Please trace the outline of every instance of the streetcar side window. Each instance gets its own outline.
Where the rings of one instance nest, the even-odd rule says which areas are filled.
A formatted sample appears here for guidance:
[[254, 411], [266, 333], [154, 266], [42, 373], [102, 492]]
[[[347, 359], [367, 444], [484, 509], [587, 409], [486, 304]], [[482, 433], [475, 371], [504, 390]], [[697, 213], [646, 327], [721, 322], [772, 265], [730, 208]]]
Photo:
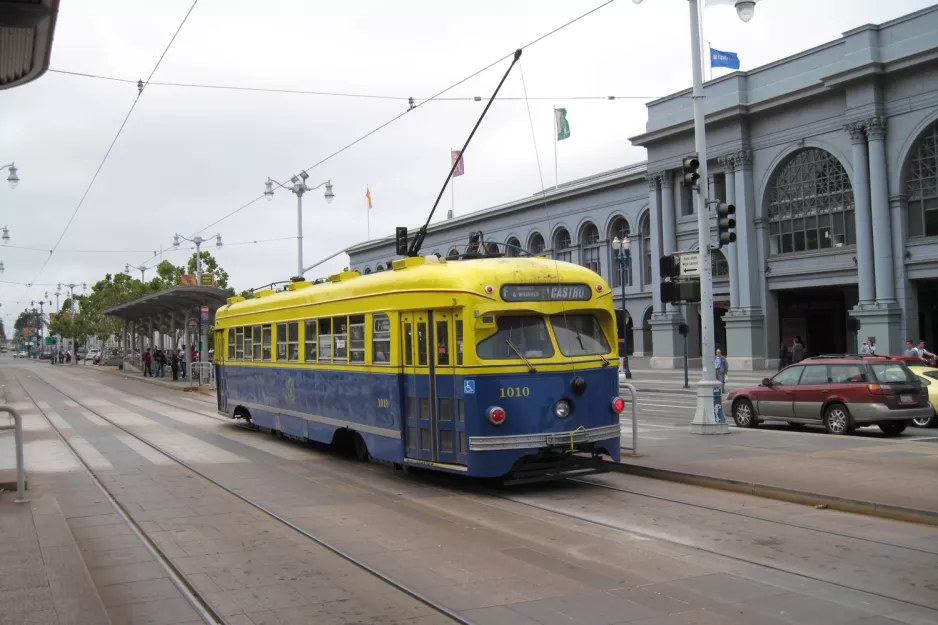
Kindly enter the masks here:
[[227, 331], [227, 344], [228, 348], [227, 350], [228, 354], [227, 356], [228, 360], [233, 360], [235, 357], [235, 352], [236, 330], [233, 328], [229, 328]]
[[387, 315], [382, 313], [376, 313], [373, 318], [373, 364], [386, 364], [390, 363], [390, 348], [391, 342], [390, 321]]
[[253, 349], [252, 332], [252, 327], [243, 327], [244, 341], [244, 350], [243, 355], [245, 360], [252, 360]]
[[320, 362], [331, 362], [332, 349], [331, 334], [331, 319], [320, 319], [318, 325], [318, 348], [319, 352], [318, 357]]
[[350, 362], [355, 363], [365, 363], [365, 317], [362, 315], [349, 317], [349, 352]]
[[288, 325], [288, 360], [296, 363], [299, 359], [299, 322], [290, 322]]
[[591, 314], [559, 314], [551, 316], [550, 321], [561, 352], [566, 356], [581, 356], [605, 354], [611, 350], [597, 318]]
[[460, 318], [455, 321], [456, 358], [456, 365], [463, 365], [463, 322]]
[[277, 361], [286, 361], [286, 344], [287, 340], [286, 333], [286, 324], [280, 324], [276, 325]]
[[413, 348], [412, 323], [405, 323], [404, 326], [405, 356], [404, 360], [406, 365], [413, 365]]
[[234, 358], [237, 360], [243, 360], [244, 356], [244, 330], [243, 326], [238, 328], [234, 329], [235, 341], [235, 353]]
[[253, 358], [256, 362], [262, 360], [262, 349], [261, 326], [255, 326], [252, 328], [253, 334]]
[[539, 316], [528, 315], [522, 316], [506, 316], [498, 316], [496, 333], [480, 341], [477, 346], [477, 353], [480, 359], [503, 360], [515, 360], [539, 358], [548, 358], [554, 356], [554, 348], [543, 319]]
[[334, 348], [333, 357], [333, 362], [348, 362], [348, 346], [347, 342], [348, 336], [348, 319], [345, 317], [336, 317], [332, 319], [333, 327]]
[[418, 352], [417, 356], [418, 360], [418, 366], [428, 366], [427, 351], [427, 326], [426, 322], [417, 322], [417, 332]]
[[304, 358], [305, 362], [315, 362], [317, 359], [317, 320], [305, 320], [305, 349]]
[[450, 363], [450, 352], [448, 328], [448, 321], [436, 321], [436, 334], [435, 338], [437, 343], [436, 347], [437, 357], [437, 364], [441, 366], [448, 366]]
[[265, 325], [262, 327], [263, 333], [263, 360], [268, 361], [272, 360], [272, 329], [270, 325]]

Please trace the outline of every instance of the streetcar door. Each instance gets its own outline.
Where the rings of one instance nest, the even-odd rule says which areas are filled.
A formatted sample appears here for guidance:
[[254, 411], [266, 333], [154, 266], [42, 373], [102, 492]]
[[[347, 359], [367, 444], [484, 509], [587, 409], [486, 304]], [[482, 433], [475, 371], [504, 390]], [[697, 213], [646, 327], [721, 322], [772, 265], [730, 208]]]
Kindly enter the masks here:
[[454, 464], [465, 464], [465, 457], [459, 458], [457, 412], [457, 383], [456, 374], [457, 356], [461, 357], [455, 340], [456, 318], [455, 308], [430, 312], [433, 323], [432, 329], [434, 369], [432, 373], [435, 393], [435, 406], [434, 423], [436, 431], [437, 459], [440, 463]]
[[225, 341], [225, 330], [215, 330], [215, 341], [214, 362], [218, 410], [223, 411], [227, 413], [227, 394], [224, 364], [227, 360], [234, 357], [234, 337], [235, 331], [233, 327], [228, 330], [229, 337], [226, 345]]
[[406, 435], [406, 457], [434, 462], [436, 455], [436, 449], [433, 422], [431, 394], [431, 369], [429, 333], [430, 329], [429, 316], [427, 312], [403, 313], [401, 319], [402, 353], [405, 391]]

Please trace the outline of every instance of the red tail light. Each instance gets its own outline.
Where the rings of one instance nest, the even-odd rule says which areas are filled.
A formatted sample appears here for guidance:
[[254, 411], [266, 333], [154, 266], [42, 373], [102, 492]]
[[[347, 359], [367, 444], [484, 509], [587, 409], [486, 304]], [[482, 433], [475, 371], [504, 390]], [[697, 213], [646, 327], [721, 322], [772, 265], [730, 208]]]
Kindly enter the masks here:
[[487, 412], [490, 422], [495, 425], [501, 425], [505, 421], [506, 417], [506, 413], [502, 408], [498, 407], [490, 407]]
[[869, 394], [876, 395], [895, 395], [894, 390], [890, 387], [877, 384], [868, 384], [867, 386]]
[[612, 403], [612, 408], [614, 412], [618, 413], [622, 413], [625, 408], [625, 400], [619, 397], [614, 399]]

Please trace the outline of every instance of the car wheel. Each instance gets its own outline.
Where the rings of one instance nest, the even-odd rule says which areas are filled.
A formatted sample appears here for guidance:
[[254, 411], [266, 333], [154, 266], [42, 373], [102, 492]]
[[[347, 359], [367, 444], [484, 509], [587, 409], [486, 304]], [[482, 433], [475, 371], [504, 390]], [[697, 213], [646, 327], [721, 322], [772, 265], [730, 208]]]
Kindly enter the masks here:
[[912, 420], [914, 425], [918, 427], [927, 428], [932, 428], [938, 426], [938, 414], [934, 414], [930, 417], [918, 418]]
[[842, 404], [832, 404], [826, 411], [824, 417], [824, 426], [829, 433], [840, 435], [847, 435], [853, 432], [853, 428], [852, 419], [846, 407]]
[[753, 406], [749, 400], [745, 399], [741, 399], [733, 406], [733, 417], [734, 421], [738, 427], [753, 428], [757, 426], [757, 422]]
[[903, 433], [907, 426], [907, 421], [885, 421], [878, 424], [879, 427], [884, 434], [888, 436], [897, 436]]

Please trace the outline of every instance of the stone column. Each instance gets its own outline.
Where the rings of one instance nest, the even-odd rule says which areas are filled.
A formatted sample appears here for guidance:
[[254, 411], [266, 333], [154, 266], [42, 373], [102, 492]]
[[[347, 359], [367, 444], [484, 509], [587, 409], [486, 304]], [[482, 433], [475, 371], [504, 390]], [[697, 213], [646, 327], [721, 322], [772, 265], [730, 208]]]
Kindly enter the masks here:
[[895, 285], [893, 271], [892, 245], [888, 197], [887, 166], [885, 147], [885, 118], [875, 117], [868, 120], [866, 129], [869, 145], [870, 186], [874, 245], [875, 280], [876, 303], [883, 304], [895, 303]]
[[908, 274], [905, 264], [906, 247], [908, 228], [908, 196], [901, 194], [889, 197], [893, 248], [893, 255], [897, 300], [902, 313], [900, 320], [899, 335], [901, 340], [910, 336], [920, 336], [918, 324], [918, 302], [915, 290], [908, 279]]
[[845, 126], [845, 130], [849, 133], [852, 145], [853, 171], [854, 175], [853, 188], [855, 203], [856, 242], [858, 272], [859, 307], [866, 307], [873, 303], [875, 294], [874, 287], [872, 215], [870, 206], [869, 163], [866, 139], [863, 123], [853, 123]]
[[[672, 172], [666, 170], [660, 175], [661, 194], [662, 236], [662, 256], [673, 254], [677, 251], [676, 246], [676, 220], [673, 181], [673, 176]], [[669, 303], [666, 307], [667, 312], [677, 312], [676, 308]], [[652, 258], [652, 262], [658, 262], [657, 259]]]
[[[651, 271], [652, 277], [651, 288], [654, 314], [664, 312], [664, 306], [661, 300], [660, 291], [661, 276], [658, 260], [661, 255], [661, 218], [658, 197], [658, 187], [659, 173], [649, 173], [647, 177], [649, 188], [649, 211]], [[639, 266], [639, 284], [643, 284], [643, 269], [641, 265], [644, 261], [644, 250], [641, 251]]]
[[[740, 301], [739, 292], [739, 276], [737, 252], [737, 243], [731, 243], [725, 249], [725, 254], [729, 267], [730, 301], [731, 310], [735, 310], [739, 308]], [[718, 159], [724, 166], [725, 175], [726, 203], [736, 205], [735, 179], [735, 164], [732, 155], [728, 155]]]
[[[661, 308], [657, 308], [650, 322], [652, 333], [652, 347], [653, 351], [651, 362], [652, 368], [674, 368], [682, 366], [683, 353], [682, 348], [682, 338], [678, 332], [678, 328], [683, 319], [682, 315], [673, 305], [669, 304]], [[658, 219], [660, 227], [657, 231], [652, 233], [654, 239], [660, 238], [659, 249], [652, 249], [653, 287], [656, 306], [660, 300], [660, 286], [662, 282], [659, 263], [661, 256], [676, 253], [675, 207], [674, 203], [673, 172], [665, 171], [656, 175], [661, 185], [661, 201]]]

